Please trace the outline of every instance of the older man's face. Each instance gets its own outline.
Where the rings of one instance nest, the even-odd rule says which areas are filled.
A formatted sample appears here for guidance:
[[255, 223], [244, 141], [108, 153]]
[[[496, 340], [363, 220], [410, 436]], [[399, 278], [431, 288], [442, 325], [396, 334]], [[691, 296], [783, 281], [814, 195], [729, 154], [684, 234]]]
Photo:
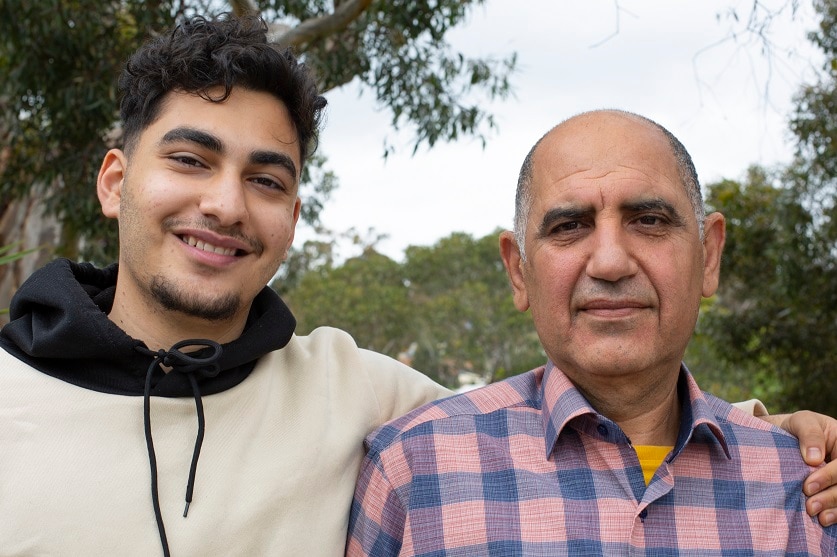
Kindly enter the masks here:
[[710, 296], [717, 286], [720, 252], [723, 245], [723, 217], [716, 213], [706, 219], [706, 241], [700, 239], [698, 225], [666, 138], [649, 124], [621, 114], [603, 112], [577, 117], [553, 131], [540, 145], [534, 159], [533, 202], [526, 231], [526, 261], [521, 261], [516, 249], [507, 240], [502, 250], [515, 289], [515, 303], [521, 311], [530, 308], [538, 333], [550, 359], [576, 383], [647, 371], [676, 373], [697, 318], [701, 295]]

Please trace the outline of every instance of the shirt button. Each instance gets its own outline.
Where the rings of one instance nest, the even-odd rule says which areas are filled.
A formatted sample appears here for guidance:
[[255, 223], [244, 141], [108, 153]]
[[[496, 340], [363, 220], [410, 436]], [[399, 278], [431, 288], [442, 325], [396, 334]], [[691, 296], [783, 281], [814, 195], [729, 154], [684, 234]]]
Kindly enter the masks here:
[[605, 425], [601, 424], [600, 424], [597, 426], [597, 430], [602, 436], [606, 436], [608, 433], [608, 429]]

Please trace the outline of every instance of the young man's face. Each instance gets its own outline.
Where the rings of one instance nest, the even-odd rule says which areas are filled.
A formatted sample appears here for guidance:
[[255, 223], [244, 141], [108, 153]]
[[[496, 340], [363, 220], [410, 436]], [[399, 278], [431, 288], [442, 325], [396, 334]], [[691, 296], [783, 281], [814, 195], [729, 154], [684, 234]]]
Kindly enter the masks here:
[[298, 180], [301, 169], [300, 152], [296, 131], [284, 104], [270, 94], [238, 88], [223, 103], [213, 103], [193, 94], [170, 92], [164, 100], [158, 118], [141, 133], [130, 152], [109, 151], [99, 176], [99, 195], [105, 215], [119, 219], [120, 247], [118, 296], [133, 302], [212, 321], [244, 320], [253, 299], [275, 273], [291, 244], [300, 208]]

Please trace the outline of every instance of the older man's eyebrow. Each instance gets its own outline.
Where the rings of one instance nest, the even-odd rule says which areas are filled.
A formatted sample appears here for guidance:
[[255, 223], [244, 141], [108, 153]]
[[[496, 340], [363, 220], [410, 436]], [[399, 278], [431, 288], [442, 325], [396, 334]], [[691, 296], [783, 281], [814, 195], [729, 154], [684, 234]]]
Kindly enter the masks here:
[[253, 151], [250, 155], [250, 163], [254, 165], [269, 165], [281, 167], [290, 172], [292, 176], [297, 177], [297, 168], [292, 158], [288, 154], [272, 151]]
[[633, 213], [641, 213], [651, 211], [657, 211], [666, 214], [674, 226], [685, 226], [686, 220], [672, 204], [661, 198], [656, 198], [626, 202], [621, 205], [622, 212]]
[[538, 237], [544, 237], [549, 235], [553, 226], [559, 222], [564, 222], [588, 219], [594, 215], [595, 211], [593, 207], [584, 207], [569, 206], [565, 207], [557, 207], [549, 210], [545, 213], [538, 230]]
[[224, 152], [224, 147], [222, 141], [217, 137], [204, 131], [189, 127], [178, 127], [168, 131], [159, 142], [161, 146], [173, 143], [182, 142], [187, 142], [196, 144], [211, 151], [219, 154]]

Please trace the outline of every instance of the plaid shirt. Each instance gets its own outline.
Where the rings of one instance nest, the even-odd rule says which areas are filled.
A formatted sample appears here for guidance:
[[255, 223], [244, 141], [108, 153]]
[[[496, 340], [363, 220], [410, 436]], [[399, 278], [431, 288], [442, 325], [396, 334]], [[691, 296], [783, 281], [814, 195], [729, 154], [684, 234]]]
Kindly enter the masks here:
[[837, 526], [824, 528], [805, 513], [802, 483], [811, 469], [802, 462], [796, 438], [701, 391], [684, 366], [679, 386], [683, 402], [681, 426], [677, 443], [646, 488], [637, 455], [618, 425], [596, 412], [561, 372], [550, 364], [500, 383], [427, 405], [380, 428], [367, 439], [368, 450], [351, 510], [347, 555], [465, 556], [658, 555], [742, 556], [747, 555], [837, 555]]

